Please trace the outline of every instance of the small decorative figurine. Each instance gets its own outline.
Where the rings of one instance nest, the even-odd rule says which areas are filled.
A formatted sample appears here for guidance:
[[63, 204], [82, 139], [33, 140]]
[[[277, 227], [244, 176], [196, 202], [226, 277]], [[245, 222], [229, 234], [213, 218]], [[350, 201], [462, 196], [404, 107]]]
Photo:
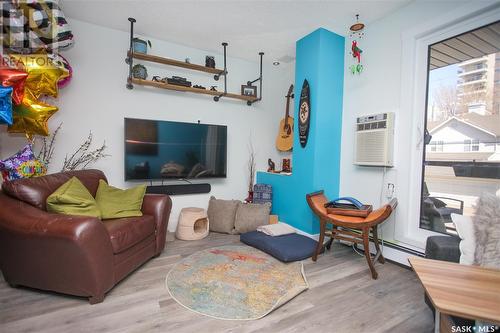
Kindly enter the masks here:
[[362, 62], [361, 61], [361, 53], [363, 52], [357, 45], [357, 41], [352, 41], [352, 45], [351, 49], [353, 57], [356, 58], [357, 58], [358, 63]]
[[216, 65], [215, 62], [214, 56], [206, 56], [205, 62], [205, 66], [211, 68], [215, 68]]
[[153, 75], [152, 81], [156, 82], [160, 82], [165, 83], [166, 81], [166, 79], [163, 79], [159, 76], [155, 75], [154, 77]]
[[275, 164], [269, 157], [268, 162], [268, 167], [267, 172], [274, 172], [275, 170]]
[[282, 172], [289, 173], [291, 172], [290, 161], [290, 159], [288, 158], [284, 158], [282, 162]]
[[132, 70], [132, 74], [134, 78], [142, 79], [144, 80], [146, 79], [148, 75], [146, 67], [140, 64], [137, 64], [133, 66]]

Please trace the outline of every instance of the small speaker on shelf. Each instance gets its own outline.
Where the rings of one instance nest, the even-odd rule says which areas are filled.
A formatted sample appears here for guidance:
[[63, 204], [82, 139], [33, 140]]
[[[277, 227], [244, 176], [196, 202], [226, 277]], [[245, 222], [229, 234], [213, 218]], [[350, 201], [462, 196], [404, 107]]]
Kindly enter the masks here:
[[211, 185], [207, 183], [202, 183], [198, 184], [184, 184], [162, 185], [157, 185], [147, 186], [146, 193], [151, 194], [156, 194], [179, 195], [196, 194], [209, 193], [211, 190]]

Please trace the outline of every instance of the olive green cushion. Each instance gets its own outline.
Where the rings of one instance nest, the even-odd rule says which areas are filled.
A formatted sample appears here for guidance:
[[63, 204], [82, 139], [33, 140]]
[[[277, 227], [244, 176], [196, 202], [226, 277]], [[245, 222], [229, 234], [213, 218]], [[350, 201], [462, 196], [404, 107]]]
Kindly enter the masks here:
[[70, 215], [77, 215], [90, 216], [100, 218], [101, 214], [100, 210], [95, 200], [91, 194], [78, 178], [73, 177], [66, 182], [50, 195], [47, 197], [46, 204], [48, 212]]
[[104, 180], [100, 179], [96, 195], [96, 201], [101, 211], [101, 215], [102, 219], [108, 219], [139, 216], [142, 216], [141, 208], [146, 189], [145, 184], [124, 190], [109, 186]]

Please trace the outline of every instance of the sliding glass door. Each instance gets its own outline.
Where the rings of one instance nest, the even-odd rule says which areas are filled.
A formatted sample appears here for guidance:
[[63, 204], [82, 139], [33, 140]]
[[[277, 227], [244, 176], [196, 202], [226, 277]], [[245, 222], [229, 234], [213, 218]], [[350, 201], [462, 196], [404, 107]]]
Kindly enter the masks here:
[[484, 192], [500, 195], [500, 21], [442, 41], [429, 46], [428, 59], [428, 78], [425, 135], [423, 139], [425, 143], [422, 165], [422, 184], [420, 214], [420, 228], [442, 233], [456, 234], [450, 214], [473, 215], [476, 199]]

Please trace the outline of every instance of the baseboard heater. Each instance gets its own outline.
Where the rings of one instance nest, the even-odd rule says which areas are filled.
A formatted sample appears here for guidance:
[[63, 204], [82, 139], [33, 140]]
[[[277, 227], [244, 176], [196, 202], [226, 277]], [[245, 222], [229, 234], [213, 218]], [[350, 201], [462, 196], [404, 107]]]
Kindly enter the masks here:
[[[379, 238], [379, 244], [383, 245], [383, 246], [387, 247], [416, 256], [423, 257], [425, 257], [425, 253], [406, 247], [386, 240], [385, 239], [382, 243], [382, 239]], [[341, 240], [339, 242], [343, 244], [348, 246], [352, 246], [354, 244], [351, 242], [349, 242]], [[346, 229], [352, 232], [360, 233], [359, 230], [347, 228]], [[370, 242], [374, 241], [372, 236], [370, 234], [369, 238]], [[327, 241], [329, 240], [325, 240], [325, 244]]]

